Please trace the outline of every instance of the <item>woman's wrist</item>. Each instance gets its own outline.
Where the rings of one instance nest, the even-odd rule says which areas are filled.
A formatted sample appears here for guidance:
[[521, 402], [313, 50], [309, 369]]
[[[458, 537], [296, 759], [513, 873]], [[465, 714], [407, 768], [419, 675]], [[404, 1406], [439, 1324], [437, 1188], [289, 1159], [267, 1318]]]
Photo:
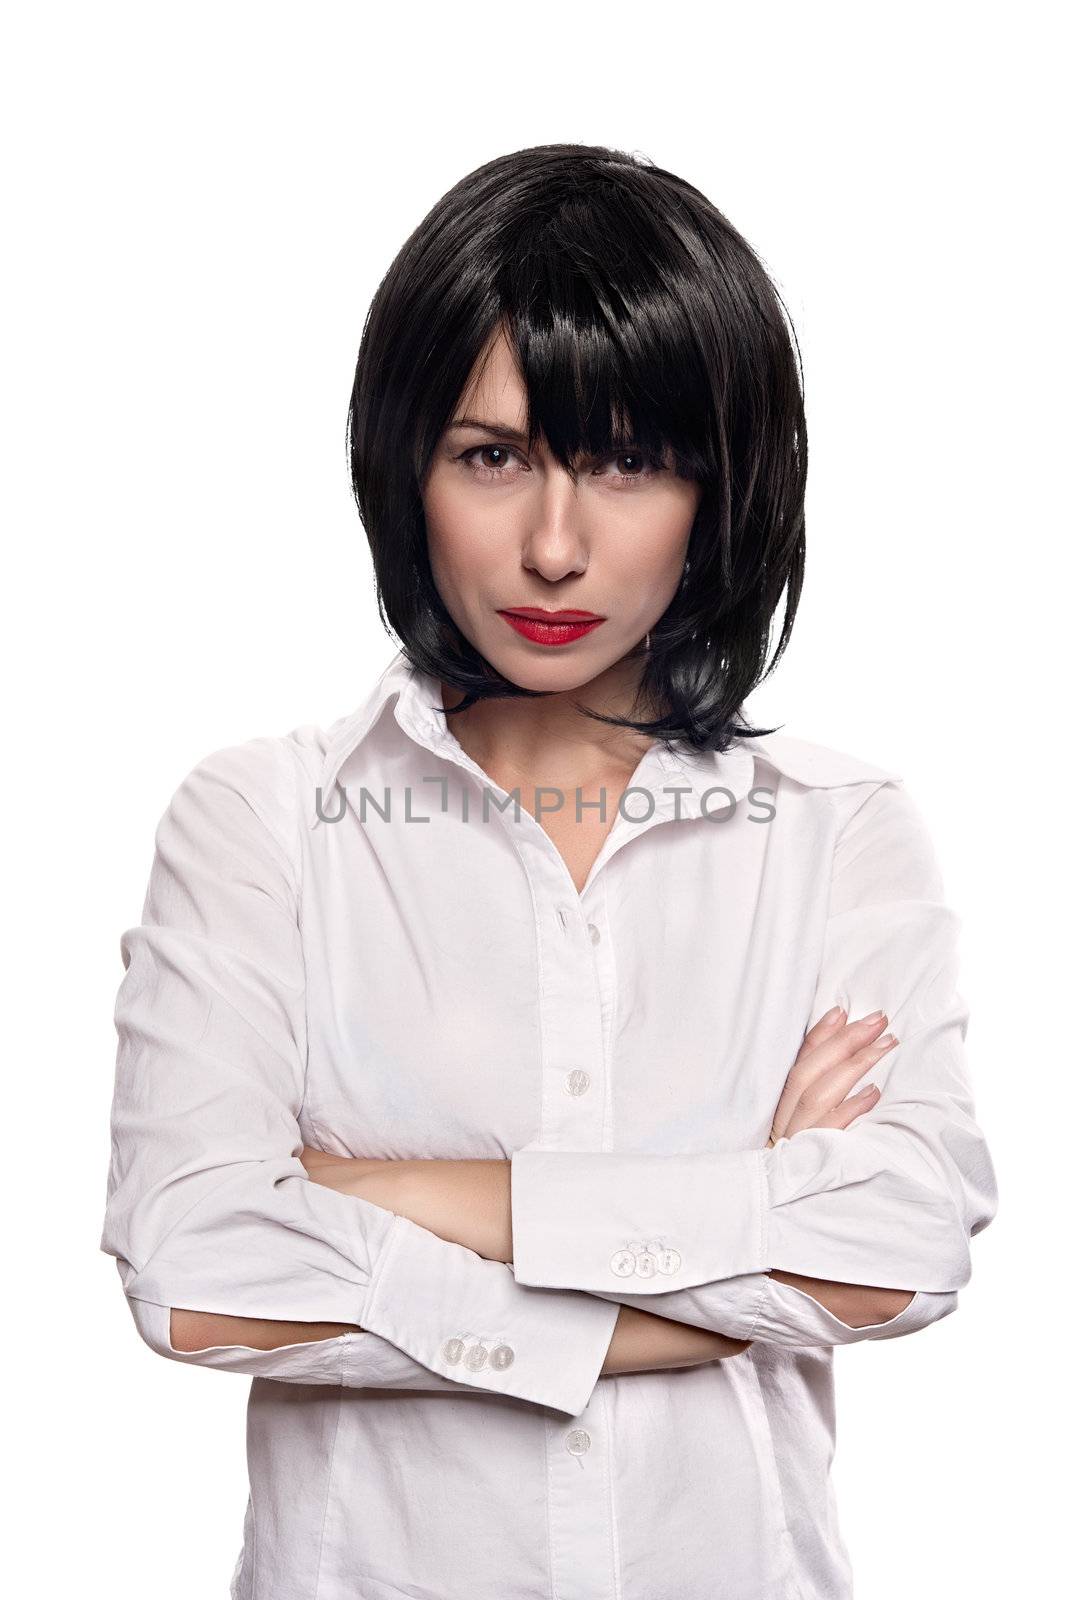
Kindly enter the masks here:
[[502, 1159], [463, 1160], [419, 1159], [390, 1160], [331, 1156], [305, 1147], [300, 1158], [312, 1180], [405, 1217], [447, 1241], [463, 1245], [483, 1257], [507, 1263], [512, 1262], [510, 1162]]
[[720, 1334], [668, 1319], [622, 1304], [607, 1354], [601, 1370], [602, 1374], [642, 1371], [697, 1365], [743, 1353], [751, 1341], [739, 1341]]
[[435, 1159], [389, 1163], [387, 1171], [359, 1176], [356, 1193], [398, 1213], [445, 1240], [465, 1246], [486, 1259], [508, 1263], [512, 1262], [510, 1162], [501, 1159], [443, 1160]]

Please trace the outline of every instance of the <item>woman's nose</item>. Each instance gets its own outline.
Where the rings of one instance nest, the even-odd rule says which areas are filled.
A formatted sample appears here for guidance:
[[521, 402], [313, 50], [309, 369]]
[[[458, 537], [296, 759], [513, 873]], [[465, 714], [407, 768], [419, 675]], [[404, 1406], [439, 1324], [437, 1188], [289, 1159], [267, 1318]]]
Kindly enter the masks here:
[[589, 544], [577, 481], [558, 469], [549, 474], [533, 504], [524, 508], [528, 523], [523, 542], [523, 564], [549, 581], [556, 581], [568, 574], [585, 571], [589, 558]]

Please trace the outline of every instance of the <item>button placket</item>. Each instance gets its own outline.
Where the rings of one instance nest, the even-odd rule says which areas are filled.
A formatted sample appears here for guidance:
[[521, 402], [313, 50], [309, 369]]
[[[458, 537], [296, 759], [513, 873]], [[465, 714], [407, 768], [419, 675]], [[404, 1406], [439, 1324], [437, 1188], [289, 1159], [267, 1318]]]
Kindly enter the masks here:
[[552, 1588], [545, 1592], [575, 1600], [612, 1600], [617, 1591], [614, 1582], [610, 1490], [608, 1397], [600, 1384], [579, 1416], [561, 1426], [547, 1424], [549, 1514], [553, 1537], [551, 1542]]
[[[575, 898], [569, 891], [568, 869], [542, 829], [529, 826], [525, 824], [511, 833], [529, 881], [536, 919], [541, 1096], [536, 1143], [549, 1149], [593, 1151], [609, 1148], [606, 1082], [606, 1016], [608, 1003], [587, 925], [585, 906], [601, 903], [590, 890]], [[612, 1600], [612, 1535], [607, 1462], [609, 1430], [603, 1385], [598, 1385], [572, 1428], [546, 1421], [548, 1517], [551, 1534], [552, 1592], [576, 1600]]]
[[572, 902], [568, 896], [567, 869], [548, 836], [539, 828], [529, 828], [515, 830], [515, 841], [529, 879], [537, 916], [539, 979], [538, 1000], [541, 1046], [542, 1094], [538, 1142], [548, 1149], [592, 1150], [604, 1149], [604, 1049], [602, 1010], [582, 904]]

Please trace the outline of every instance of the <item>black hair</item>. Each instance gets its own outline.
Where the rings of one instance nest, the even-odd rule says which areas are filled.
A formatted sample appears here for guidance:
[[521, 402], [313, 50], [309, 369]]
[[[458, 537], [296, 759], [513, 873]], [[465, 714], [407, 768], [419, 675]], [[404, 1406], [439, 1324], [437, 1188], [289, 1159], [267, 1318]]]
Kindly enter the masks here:
[[[570, 472], [580, 452], [594, 459], [625, 447], [629, 437], [650, 456], [671, 452], [678, 472], [702, 484], [682, 585], [651, 632], [637, 701], [663, 714], [648, 720], [592, 715], [664, 740], [718, 750], [768, 730], [749, 727], [740, 709], [746, 696], [774, 667], [790, 639], [803, 579], [807, 446], [800, 353], [789, 315], [760, 257], [721, 213], [692, 185], [641, 156], [601, 146], [550, 143], [503, 155], [472, 171], [443, 195], [406, 241], [379, 285], [365, 321], [349, 408], [347, 445], [354, 496], [372, 550], [380, 618], [398, 637], [410, 662], [466, 694], [449, 715], [485, 697], [538, 694], [499, 675], [458, 629], [441, 600], [430, 569], [421, 490], [433, 453], [483, 349], [502, 325], [519, 363], [528, 400], [530, 448], [542, 434], [560, 465]], [[784, 592], [786, 603], [778, 644], [768, 660], [772, 620]]]

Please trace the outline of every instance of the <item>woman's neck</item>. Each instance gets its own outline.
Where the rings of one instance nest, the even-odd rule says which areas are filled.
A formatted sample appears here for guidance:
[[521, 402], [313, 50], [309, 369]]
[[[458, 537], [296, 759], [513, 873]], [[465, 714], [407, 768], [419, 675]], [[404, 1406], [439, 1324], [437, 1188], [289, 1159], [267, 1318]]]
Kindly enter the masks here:
[[[583, 685], [535, 699], [517, 697], [481, 700], [447, 722], [466, 754], [508, 790], [516, 784], [541, 785], [567, 790], [613, 781], [614, 775], [630, 775], [653, 742], [651, 737], [601, 723], [580, 713], [576, 703], [607, 715], [634, 715], [633, 700], [641, 669], [639, 660], [625, 659]], [[463, 696], [460, 691], [441, 683], [444, 708], [456, 705]]]

